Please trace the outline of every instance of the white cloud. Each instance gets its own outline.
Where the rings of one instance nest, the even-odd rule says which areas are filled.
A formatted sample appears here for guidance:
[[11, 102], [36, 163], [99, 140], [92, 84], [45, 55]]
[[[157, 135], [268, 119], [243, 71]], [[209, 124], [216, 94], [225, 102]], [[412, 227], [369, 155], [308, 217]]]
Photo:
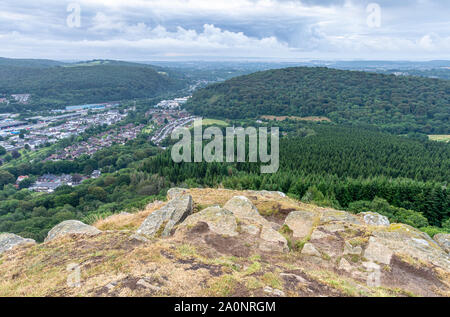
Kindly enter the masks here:
[[4, 0], [0, 5], [0, 55], [9, 56], [65, 58], [118, 58], [135, 60], [157, 56], [206, 56], [316, 58], [394, 58], [398, 59], [419, 58], [446, 58], [450, 55], [449, 42], [450, 35], [449, 8], [436, 1], [412, 0], [397, 2], [379, 0], [382, 11], [381, 28], [370, 28], [367, 24], [366, 4], [372, 1], [342, 0], [172, 0], [72, 0], [81, 4], [82, 12], [81, 29], [70, 29], [65, 24], [67, 15], [66, 8], [69, 1], [44, 0], [39, 2], [40, 6], [30, 0], [24, 0], [19, 4], [10, 0]]

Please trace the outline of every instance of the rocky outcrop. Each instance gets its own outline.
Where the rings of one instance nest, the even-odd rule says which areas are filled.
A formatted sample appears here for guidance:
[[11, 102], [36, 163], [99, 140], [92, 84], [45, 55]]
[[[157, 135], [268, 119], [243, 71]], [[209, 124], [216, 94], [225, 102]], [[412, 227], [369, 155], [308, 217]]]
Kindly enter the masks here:
[[228, 210], [233, 213], [237, 220], [241, 225], [241, 229], [245, 232], [252, 235], [259, 236], [260, 242], [259, 249], [266, 252], [288, 252], [289, 250], [286, 238], [277, 231], [273, 229], [273, 224], [260, 215], [259, 211], [247, 197], [243, 196], [235, 196], [224, 205], [224, 209]]
[[14, 234], [8, 233], [2, 233], [4, 234], [0, 234], [0, 254], [12, 249], [17, 246], [25, 244], [36, 244], [35, 240], [31, 239], [26, 239]]
[[432, 264], [446, 269], [450, 271], [450, 258], [440, 246], [425, 233], [405, 224], [392, 224], [388, 227], [380, 227], [380, 229], [372, 232], [372, 235], [377, 244], [384, 247], [384, 253], [389, 248], [393, 254], [401, 255], [405, 255], [415, 259], [420, 262]]
[[[224, 198], [224, 190], [205, 189], [169, 191], [170, 201], [164, 205], [152, 205], [149, 210], [121, 215], [119, 229], [105, 229], [99, 240], [88, 237], [101, 231], [79, 222], [69, 221], [56, 226], [49, 234], [48, 244], [18, 253], [12, 252], [0, 256], [0, 274], [2, 278], [1, 296], [34, 295], [49, 296], [184, 296], [402, 296], [410, 294], [418, 296], [450, 296], [450, 257], [448, 253], [448, 235], [435, 235], [435, 242], [426, 234], [410, 226], [399, 224], [387, 224], [383, 217], [373, 213], [354, 214], [305, 204], [271, 192], [229, 191]], [[67, 266], [66, 256], [83, 267], [81, 288], [67, 287], [58, 274], [48, 274], [49, 271], [66, 272]], [[4, 233], [0, 238], [0, 252], [33, 241]], [[140, 225], [154, 236], [176, 233], [166, 239], [158, 239], [128, 231]], [[193, 214], [191, 193], [197, 206], [212, 206]], [[36, 281], [45, 279], [49, 289], [34, 288]], [[76, 239], [55, 239], [66, 234], [82, 234]], [[29, 270], [41, 266], [45, 258], [45, 270]], [[127, 267], [117, 276], [118, 264]], [[259, 211], [269, 215], [266, 219]], [[278, 210], [270, 215], [269, 210]], [[287, 239], [292, 249], [288, 249]]]
[[73, 220], [69, 220], [61, 223], [54, 227], [48, 234], [44, 242], [49, 242], [57, 238], [67, 235], [75, 234], [80, 235], [84, 235], [93, 236], [101, 233], [101, 231], [96, 228], [92, 226], [87, 225], [79, 221]]
[[153, 236], [159, 235], [167, 237], [175, 226], [187, 218], [192, 212], [192, 197], [189, 195], [182, 195], [180, 196], [175, 196], [175, 198], [171, 200], [162, 208], [151, 213], [142, 224], [136, 232], [138, 235]]
[[450, 253], [450, 234], [436, 234], [434, 237], [434, 239], [438, 244], [445, 252]]
[[285, 220], [284, 224], [289, 227], [289, 229], [293, 231], [293, 237], [297, 239], [303, 239], [310, 235], [314, 226], [315, 221], [317, 217], [316, 213], [308, 211], [294, 211], [289, 214]]
[[390, 225], [390, 221], [387, 217], [374, 212], [364, 212], [357, 215], [361, 216], [365, 224], [369, 225], [380, 226], [388, 226]]
[[238, 235], [237, 228], [237, 223], [233, 213], [218, 206], [214, 206], [205, 209], [199, 212], [189, 216], [180, 226], [180, 228], [186, 226], [191, 226], [195, 225], [200, 222], [208, 223], [209, 230], [217, 234], [234, 237]]

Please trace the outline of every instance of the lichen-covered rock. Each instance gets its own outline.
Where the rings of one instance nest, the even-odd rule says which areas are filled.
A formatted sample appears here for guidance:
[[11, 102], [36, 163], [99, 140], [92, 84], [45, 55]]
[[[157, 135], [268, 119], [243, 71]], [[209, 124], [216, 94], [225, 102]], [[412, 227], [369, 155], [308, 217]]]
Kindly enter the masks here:
[[293, 211], [287, 216], [285, 220], [285, 224], [293, 231], [293, 237], [297, 239], [302, 239], [310, 235], [313, 228], [316, 216], [315, 212], [305, 211]]
[[268, 221], [260, 215], [258, 210], [248, 198], [244, 196], [235, 196], [226, 203], [223, 208], [230, 211], [240, 220], [246, 220], [251, 223], [255, 223], [263, 225], [267, 225]]
[[233, 213], [218, 206], [214, 206], [205, 209], [197, 213], [191, 215], [182, 223], [180, 227], [191, 226], [196, 224], [200, 222], [204, 222], [208, 224], [209, 230], [213, 232], [221, 235], [230, 236], [238, 236], [237, 227], [237, 223]]
[[301, 254], [310, 256], [321, 257], [321, 253], [316, 249], [312, 243], [306, 243], [303, 247]]
[[436, 234], [434, 237], [434, 239], [445, 252], [450, 253], [450, 234], [444, 234], [440, 233], [442, 234]]
[[259, 247], [262, 251], [271, 252], [288, 252], [289, 250], [288, 244], [286, 238], [278, 232], [274, 230], [271, 226], [263, 226], [260, 236], [261, 242]]
[[79, 221], [75, 220], [69, 220], [61, 223], [56, 226], [52, 229], [51, 229], [46, 238], [44, 242], [48, 242], [60, 237], [67, 235], [74, 234], [86, 235], [93, 236], [101, 233], [101, 231], [94, 227], [83, 223]]
[[189, 195], [180, 195], [182, 196], [177, 196], [160, 209], [153, 212], [149, 215], [136, 232], [138, 235], [154, 236], [160, 234], [163, 236], [169, 236], [174, 226], [178, 224], [188, 217], [192, 212], [192, 197]]
[[183, 195], [187, 193], [188, 191], [188, 189], [180, 188], [172, 188], [168, 190], [167, 194], [167, 198], [169, 201], [175, 198]]
[[0, 254], [1, 254], [9, 250], [10, 250], [19, 245], [26, 244], [36, 244], [35, 240], [31, 239], [26, 239], [14, 234], [10, 233], [2, 233], [4, 234], [0, 234]]
[[388, 218], [378, 213], [372, 212], [364, 212], [357, 215], [361, 216], [365, 224], [379, 226], [389, 226], [390, 222]]
[[426, 263], [430, 263], [434, 265], [450, 271], [450, 258], [448, 254], [443, 251], [441, 247], [425, 233], [405, 224], [392, 224], [388, 227], [380, 227], [380, 229], [372, 232], [373, 237], [376, 238], [377, 243], [381, 244], [390, 249], [394, 254], [405, 255], [415, 259], [420, 262]]

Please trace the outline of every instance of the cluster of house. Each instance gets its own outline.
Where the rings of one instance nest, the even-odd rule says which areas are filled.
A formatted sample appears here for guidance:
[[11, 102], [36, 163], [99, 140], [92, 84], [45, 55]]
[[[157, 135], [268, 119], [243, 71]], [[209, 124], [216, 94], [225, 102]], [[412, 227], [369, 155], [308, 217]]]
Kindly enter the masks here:
[[[94, 170], [90, 176], [72, 175], [64, 174], [60, 175], [46, 174], [39, 177], [34, 184], [31, 185], [28, 189], [33, 191], [51, 193], [59, 187], [65, 185], [72, 186], [76, 186], [80, 184], [84, 180], [91, 178], [98, 178], [102, 173], [98, 170]], [[20, 182], [29, 177], [27, 176], [19, 176], [16, 182], [16, 186], [18, 187]]]
[[[33, 150], [38, 147], [47, 143], [51, 144], [59, 140], [83, 133], [87, 129], [93, 126], [104, 125], [112, 125], [124, 119], [127, 115], [127, 111], [122, 112], [111, 110], [99, 113], [91, 113], [86, 110], [82, 110], [72, 113], [62, 115], [46, 117], [39, 116], [28, 119], [28, 122], [9, 119], [0, 120], [0, 134], [8, 139], [0, 142], [0, 146], [4, 147], [8, 151], [19, 150], [23, 148], [27, 145]], [[26, 135], [20, 135], [20, 131], [27, 131]], [[56, 126], [53, 125], [58, 122], [64, 122]]]
[[129, 124], [116, 130], [104, 132], [89, 138], [86, 142], [82, 142], [69, 146], [45, 159], [44, 161], [73, 160], [85, 154], [88, 155], [92, 155], [101, 149], [109, 147], [115, 144], [125, 144], [129, 140], [135, 139], [144, 127], [144, 125], [135, 126], [134, 124]]

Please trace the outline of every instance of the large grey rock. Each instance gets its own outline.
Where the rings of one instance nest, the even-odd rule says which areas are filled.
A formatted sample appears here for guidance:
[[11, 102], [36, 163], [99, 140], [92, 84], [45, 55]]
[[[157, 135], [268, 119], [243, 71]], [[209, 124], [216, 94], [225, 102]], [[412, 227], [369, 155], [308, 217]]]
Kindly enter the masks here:
[[260, 250], [267, 252], [285, 252], [283, 253], [289, 252], [289, 247], [286, 238], [278, 232], [274, 230], [271, 226], [263, 226], [260, 236], [261, 242], [259, 246]]
[[263, 225], [269, 225], [269, 222], [265, 218], [260, 215], [258, 210], [248, 198], [244, 196], [235, 196], [226, 203], [223, 208], [230, 211], [240, 220], [244, 220], [251, 223], [255, 223]]
[[434, 237], [434, 239], [438, 244], [445, 252], [450, 253], [450, 234], [446, 234], [440, 233], [442, 234], [436, 234]]
[[377, 226], [389, 226], [390, 222], [388, 218], [378, 213], [372, 212], [364, 212], [359, 214], [357, 214], [361, 216], [365, 224]]
[[302, 239], [309, 236], [314, 226], [316, 215], [314, 212], [306, 211], [293, 211], [287, 216], [285, 220], [285, 224], [293, 231], [293, 237], [298, 239]]
[[67, 235], [74, 234], [93, 236], [101, 233], [101, 231], [94, 227], [75, 220], [69, 220], [61, 223], [54, 227], [48, 234], [44, 242], [48, 242], [60, 237]]
[[233, 213], [218, 206], [214, 206], [205, 209], [197, 213], [190, 215], [179, 227], [191, 226], [201, 222], [207, 223], [210, 230], [211, 231], [218, 234], [228, 236], [238, 236], [237, 227], [237, 223]]
[[167, 194], [167, 198], [169, 201], [173, 199], [183, 195], [187, 193], [188, 191], [188, 189], [180, 188], [172, 188], [168, 190]]
[[151, 213], [142, 224], [136, 232], [139, 235], [154, 236], [159, 233], [163, 236], [169, 236], [174, 226], [178, 224], [188, 217], [192, 212], [192, 197], [189, 195], [182, 195], [176, 197], [168, 202], [164, 207]]
[[14, 234], [8, 233], [2, 233], [4, 234], [0, 234], [0, 254], [1, 254], [9, 250], [10, 250], [19, 245], [26, 244], [36, 244], [35, 240], [31, 239], [26, 239]]

